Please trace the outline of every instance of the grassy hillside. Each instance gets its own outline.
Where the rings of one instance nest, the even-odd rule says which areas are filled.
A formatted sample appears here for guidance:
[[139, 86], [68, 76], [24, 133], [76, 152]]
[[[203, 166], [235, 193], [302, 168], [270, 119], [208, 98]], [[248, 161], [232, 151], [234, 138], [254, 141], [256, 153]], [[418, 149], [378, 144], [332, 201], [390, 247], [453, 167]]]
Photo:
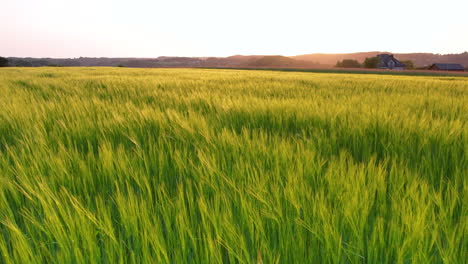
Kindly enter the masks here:
[[264, 56], [264, 57], [250, 61], [247, 65], [247, 66], [252, 67], [312, 67], [316, 67], [319, 65], [309, 62], [301, 61], [293, 59], [288, 57], [282, 56]]
[[463, 263], [468, 257], [468, 126], [468, 78], [255, 71], [175, 69], [47, 68], [15, 69], [0, 69], [0, 263]]

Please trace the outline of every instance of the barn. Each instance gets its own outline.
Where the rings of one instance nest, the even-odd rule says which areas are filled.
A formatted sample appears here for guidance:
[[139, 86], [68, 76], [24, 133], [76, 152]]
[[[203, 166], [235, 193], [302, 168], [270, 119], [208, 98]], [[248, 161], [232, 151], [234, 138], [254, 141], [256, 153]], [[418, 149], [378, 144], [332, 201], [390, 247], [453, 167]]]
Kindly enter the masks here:
[[447, 63], [433, 63], [429, 68], [430, 70], [449, 71], [463, 71], [465, 70], [463, 66], [461, 64]]
[[391, 54], [380, 54], [376, 56], [379, 58], [379, 62], [377, 66], [378, 68], [383, 69], [389, 69], [402, 70], [405, 68], [405, 64], [402, 63], [398, 60]]

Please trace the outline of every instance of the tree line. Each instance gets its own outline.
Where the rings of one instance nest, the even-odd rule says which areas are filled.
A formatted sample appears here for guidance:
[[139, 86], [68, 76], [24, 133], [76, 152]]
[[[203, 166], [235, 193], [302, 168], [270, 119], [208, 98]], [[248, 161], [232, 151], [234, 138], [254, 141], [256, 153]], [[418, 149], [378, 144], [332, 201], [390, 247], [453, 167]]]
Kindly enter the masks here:
[[1, 57], [0, 58], [0, 67], [7, 67], [9, 64], [9, 62], [7, 58]]
[[[341, 61], [337, 61], [335, 67], [340, 68], [377, 68], [377, 67], [379, 63], [379, 58], [377, 57], [367, 57], [362, 64], [357, 61], [358, 60], [349, 59], [345, 59]], [[406, 61], [401, 61], [405, 66], [406, 69], [414, 69], [414, 64], [413, 62], [409, 60], [404, 60]]]

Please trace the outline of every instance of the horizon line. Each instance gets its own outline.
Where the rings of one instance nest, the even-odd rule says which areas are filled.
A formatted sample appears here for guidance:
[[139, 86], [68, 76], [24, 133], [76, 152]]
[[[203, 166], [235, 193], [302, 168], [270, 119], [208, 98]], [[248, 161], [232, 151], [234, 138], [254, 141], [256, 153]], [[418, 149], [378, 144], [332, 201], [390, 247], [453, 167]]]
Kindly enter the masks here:
[[53, 57], [43, 56], [39, 57], [31, 56], [0, 56], [0, 57], [11, 58], [33, 58], [56, 59], [69, 59], [92, 58], [98, 58], [121, 59], [155, 59], [163, 57], [167, 57], [192, 58], [225, 58], [237, 56], [242, 56], [246, 57], [251, 56], [278, 56], [291, 57], [311, 55], [345, 55], [349, 54], [372, 53], [379, 53], [402, 54], [421, 54], [446, 55], [458, 55], [468, 53], [468, 51], [461, 52], [457, 53], [444, 53], [422, 52], [403, 52], [377, 51], [361, 51], [359, 52], [321, 53], [320, 52], [314, 53], [309, 53], [292, 55], [270, 54], [236, 54], [225, 56], [191, 56], [169, 55], [163, 55], [151, 57], [129, 56], [128, 57], [124, 56], [109, 57], [103, 56], [90, 56], [68, 57]]

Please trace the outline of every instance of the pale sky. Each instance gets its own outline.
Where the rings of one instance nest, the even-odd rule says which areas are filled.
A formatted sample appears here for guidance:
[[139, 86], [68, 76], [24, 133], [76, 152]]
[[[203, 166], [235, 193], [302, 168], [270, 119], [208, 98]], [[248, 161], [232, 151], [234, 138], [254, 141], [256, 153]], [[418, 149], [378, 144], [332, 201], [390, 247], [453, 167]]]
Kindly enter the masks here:
[[290, 0], [286, 1], [264, 0], [130, 0], [0, 0], [0, 56], [37, 57], [144, 57], [171, 56], [226, 56], [238, 54], [279, 55], [295, 55], [313, 53], [339, 53], [369, 51], [388, 51], [398, 53], [418, 52], [457, 53], [468, 51], [468, 0], [394, 0], [390, 1], [370, 0]]

